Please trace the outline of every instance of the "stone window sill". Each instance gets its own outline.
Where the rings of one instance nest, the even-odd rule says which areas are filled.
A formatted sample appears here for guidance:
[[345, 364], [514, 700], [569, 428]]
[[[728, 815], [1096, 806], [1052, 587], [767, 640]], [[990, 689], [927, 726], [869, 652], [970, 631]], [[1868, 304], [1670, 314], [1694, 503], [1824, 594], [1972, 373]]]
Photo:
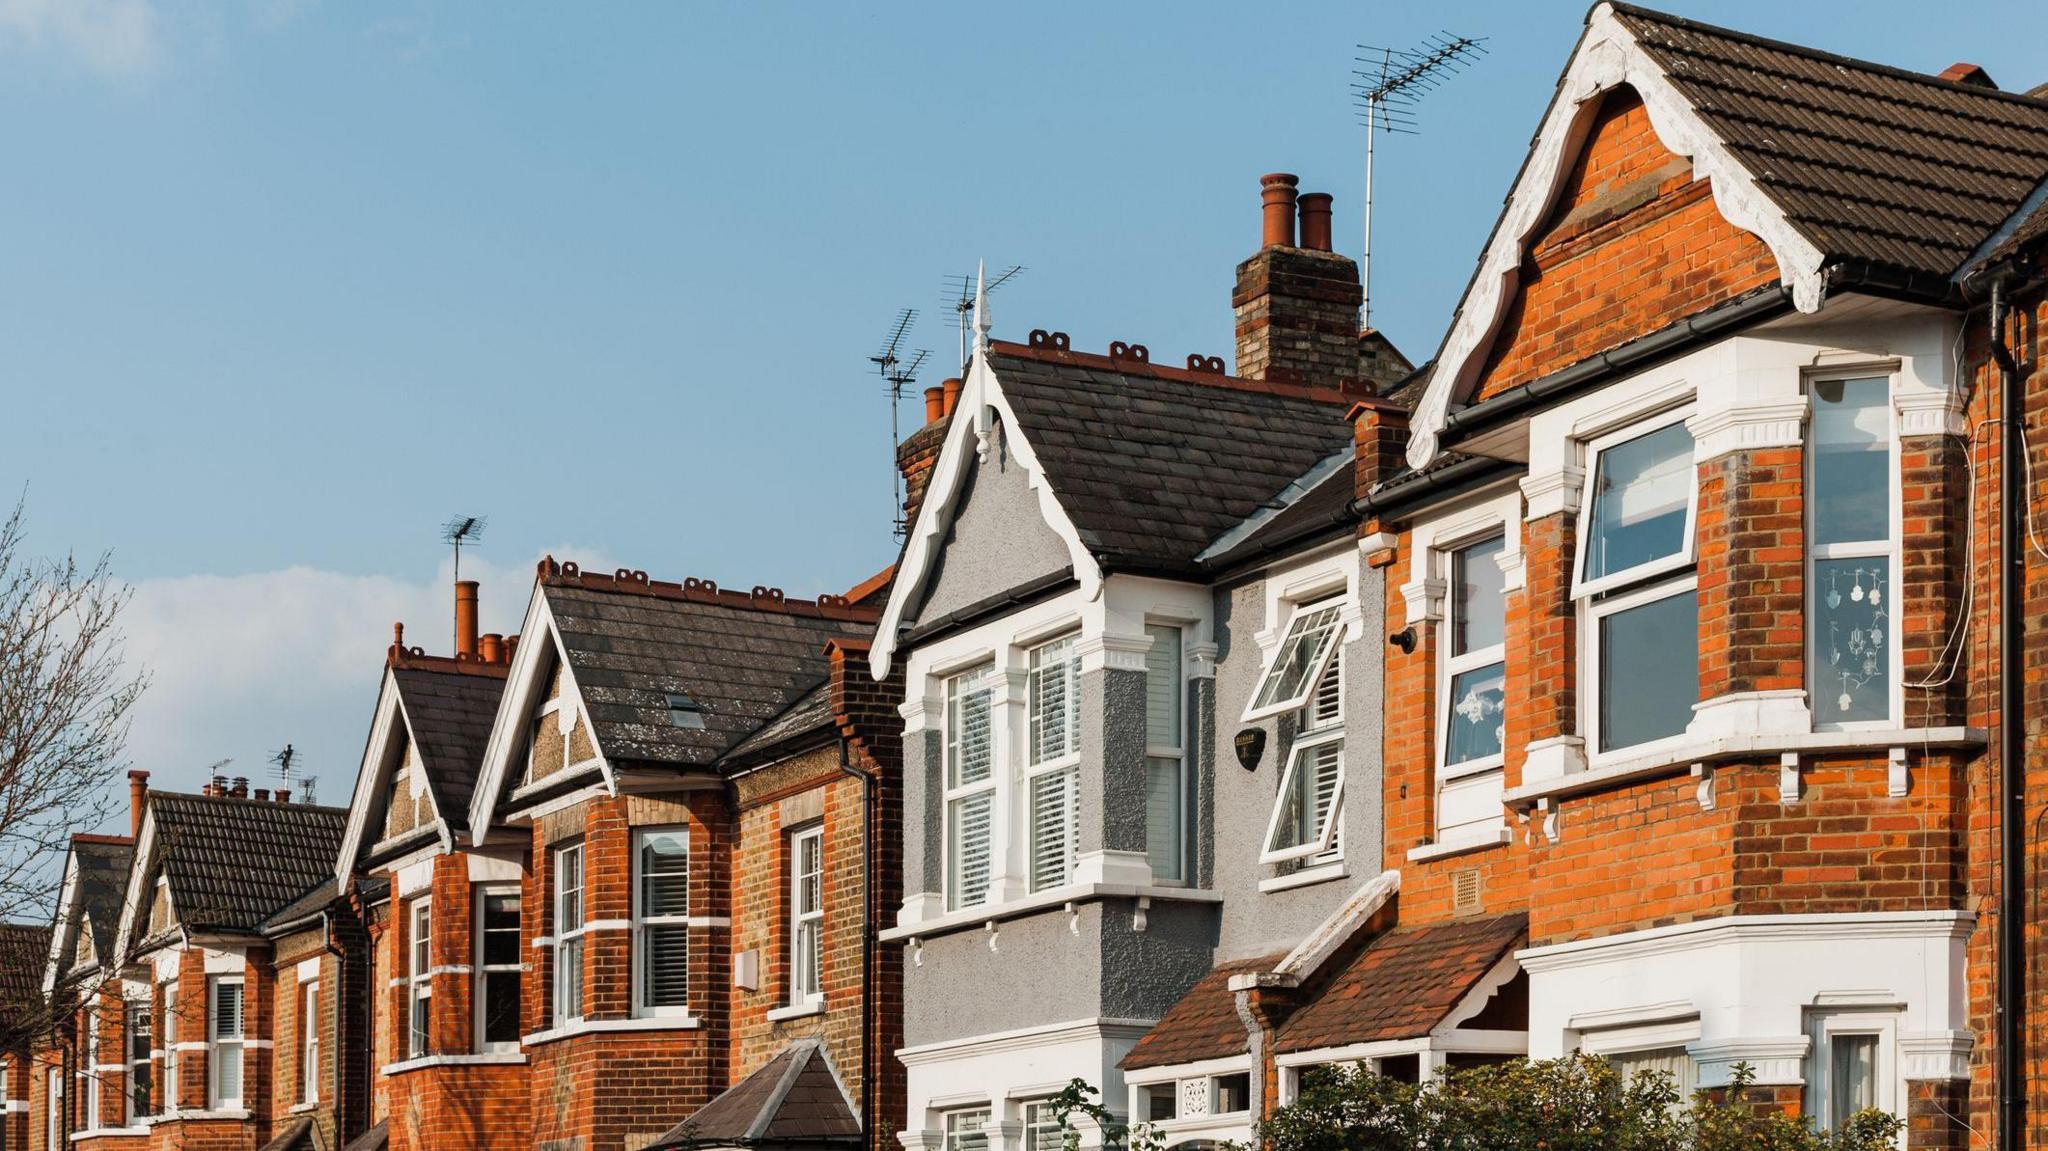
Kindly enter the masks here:
[[581, 1035], [624, 1032], [697, 1030], [702, 1024], [697, 1018], [689, 1016], [663, 1016], [639, 1018], [577, 1021], [523, 1036], [520, 1043], [527, 1047], [537, 1046]]
[[781, 1007], [769, 1010], [764, 1017], [769, 1022], [779, 1022], [823, 1014], [825, 1007], [825, 1001], [821, 997], [802, 1004]]
[[[418, 1057], [383, 1066], [381, 1074], [388, 1076], [426, 1068], [449, 1066], [505, 1065], [525, 1064], [528, 1060], [522, 1052], [488, 1052], [438, 1055]], [[303, 1105], [309, 1110], [318, 1104]]]
[[313, 1113], [319, 1109], [318, 1101], [295, 1104], [288, 1109], [288, 1115], [299, 1115]]
[[1347, 873], [1346, 864], [1341, 860], [1327, 863], [1261, 879], [1259, 883], [1259, 892], [1264, 893], [1278, 892], [1346, 878]]
[[1422, 863], [1500, 847], [1512, 843], [1513, 832], [1504, 826], [1491, 836], [1463, 838], [1447, 842], [1422, 844], [1406, 852], [1406, 859], [1410, 862]]
[[1054, 888], [1000, 904], [985, 904], [890, 928], [880, 933], [881, 942], [893, 942], [932, 937], [981, 928], [985, 925], [1073, 905], [1123, 898], [1202, 903], [1220, 903], [1223, 897], [1217, 892], [1181, 887], [1104, 883], [1100, 884], [1075, 884]]

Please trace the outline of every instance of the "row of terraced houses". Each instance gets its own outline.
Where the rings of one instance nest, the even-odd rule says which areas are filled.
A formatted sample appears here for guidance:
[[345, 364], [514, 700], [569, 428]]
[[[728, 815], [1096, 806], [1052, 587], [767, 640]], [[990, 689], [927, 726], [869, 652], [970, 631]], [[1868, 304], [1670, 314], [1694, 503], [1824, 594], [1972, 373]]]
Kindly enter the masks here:
[[1747, 1063], [1769, 1102], [1827, 1125], [1872, 1105], [1906, 1118], [1909, 1148], [2048, 1147], [2048, 949], [2040, 900], [2048, 769], [2036, 731], [2048, 709], [2048, 551], [2038, 543], [2048, 465], [2048, 89], [2003, 91], [1978, 67], [1906, 72], [1602, 1], [1593, 7], [1438, 352], [1418, 368], [1360, 321], [1360, 273], [1331, 243], [1331, 198], [1278, 173], [1260, 182], [1259, 245], [1234, 274], [1235, 358], [1079, 350], [1058, 330], [997, 341], [984, 299], [962, 376], [926, 393], [926, 423], [899, 446], [908, 534], [893, 565], [855, 589], [812, 599], [542, 561], [518, 636], [477, 635], [475, 584], [457, 585], [455, 652], [437, 657], [394, 637], [377, 679], [364, 759], [346, 810], [219, 779], [194, 796], [133, 785], [130, 835], [74, 837], [53, 924], [0, 931], [9, 1010], [43, 1014], [36, 1039], [0, 1056], [4, 1149], [768, 1148], [1043, 1151], [1060, 1144], [1050, 1097], [1077, 1076], [1173, 1146], [1245, 1139], [1314, 1066], [1353, 1062], [1410, 1082], [1501, 1059], [1590, 1052], [1712, 1091]]

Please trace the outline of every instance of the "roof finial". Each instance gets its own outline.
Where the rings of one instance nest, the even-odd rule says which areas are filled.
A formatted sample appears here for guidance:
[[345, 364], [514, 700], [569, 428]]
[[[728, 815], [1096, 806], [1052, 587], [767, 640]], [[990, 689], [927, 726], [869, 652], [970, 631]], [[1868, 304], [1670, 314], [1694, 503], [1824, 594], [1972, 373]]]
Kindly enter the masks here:
[[974, 327], [975, 331], [974, 350], [976, 354], [985, 354], [988, 348], [988, 335], [992, 324], [988, 307], [985, 280], [985, 262], [978, 260], [977, 269], [974, 308]]

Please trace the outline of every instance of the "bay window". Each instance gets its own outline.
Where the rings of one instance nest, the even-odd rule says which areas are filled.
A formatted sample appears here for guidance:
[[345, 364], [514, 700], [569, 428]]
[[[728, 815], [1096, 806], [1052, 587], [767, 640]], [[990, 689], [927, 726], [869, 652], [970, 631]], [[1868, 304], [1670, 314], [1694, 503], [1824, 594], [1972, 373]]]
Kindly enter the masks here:
[[1884, 375], [1811, 380], [1810, 480], [1808, 484], [1809, 588], [1808, 676], [1814, 720], [1824, 726], [1886, 725], [1894, 720], [1894, 661], [1897, 650], [1894, 516], [1892, 508], [1894, 462], [1889, 378]]
[[484, 1052], [515, 1051], [519, 1046], [521, 1005], [521, 897], [517, 890], [482, 889], [478, 898], [477, 929], [478, 1031], [477, 1050]]
[[431, 924], [430, 897], [423, 896], [410, 903], [408, 919], [408, 967], [407, 978], [408, 1028], [407, 1056], [414, 1059], [429, 1054], [431, 1045]]
[[1296, 866], [1331, 861], [1341, 857], [1344, 742], [1341, 657], [1327, 659], [1300, 709], [1297, 734], [1290, 748], [1269, 822], [1261, 862]]
[[1832, 1011], [1813, 1014], [1809, 1022], [1809, 1102], [1813, 1118], [1828, 1130], [1838, 1130], [1859, 1111], [1873, 1109], [1898, 1114], [1898, 1068], [1896, 1062], [1897, 1013], [1882, 1011]]
[[1574, 585], [1585, 626], [1585, 715], [1581, 718], [1597, 754], [1639, 748], [1682, 736], [1698, 699], [1698, 616], [1693, 544], [1696, 477], [1692, 436], [1679, 413], [1591, 444], [1592, 462], [1584, 499]]
[[583, 1018], [583, 957], [585, 930], [583, 879], [583, 846], [579, 843], [555, 850], [554, 858], [554, 918], [555, 944], [552, 1018], [557, 1027]]
[[991, 1111], [985, 1108], [977, 1108], [947, 1112], [943, 1117], [943, 1151], [987, 1151], [989, 1143], [986, 1128], [991, 1118]]
[[209, 1026], [210, 1110], [238, 1109], [242, 1105], [244, 1050], [244, 986], [242, 978], [216, 976], [209, 980]]
[[689, 900], [689, 850], [687, 829], [640, 830], [636, 835], [633, 929], [637, 972], [635, 1010], [640, 1015], [686, 1015], [689, 965], [688, 928]]
[[127, 1078], [127, 1123], [132, 1124], [155, 1113], [152, 1046], [154, 1037], [151, 1007], [147, 998], [127, 1002], [124, 1017], [124, 1054]]
[[993, 668], [990, 664], [951, 676], [946, 682], [945, 742], [946, 906], [953, 910], [984, 903], [989, 896], [992, 872], [992, 835], [995, 780], [992, 724]]
[[1448, 552], [1449, 599], [1439, 714], [1442, 718], [1437, 813], [1439, 842], [1482, 838], [1497, 831], [1504, 817], [1501, 806], [1505, 697], [1504, 687], [1505, 577], [1498, 561], [1505, 548], [1504, 536], [1497, 535]]
[[1185, 881], [1186, 792], [1183, 712], [1185, 691], [1182, 669], [1183, 634], [1179, 626], [1148, 625], [1145, 630], [1152, 643], [1146, 654], [1146, 706], [1147, 740], [1146, 815], [1147, 853], [1154, 881], [1177, 883]]
[[789, 1006], [801, 1006], [822, 1000], [822, 931], [823, 921], [822, 880], [823, 826], [813, 826], [791, 834], [789, 848], [789, 862], [791, 878], [789, 946], [791, 979]]
[[1028, 653], [1026, 790], [1028, 795], [1030, 889], [1036, 891], [1068, 882], [1076, 862], [1079, 785], [1078, 706], [1078, 657], [1072, 636], [1035, 647]]

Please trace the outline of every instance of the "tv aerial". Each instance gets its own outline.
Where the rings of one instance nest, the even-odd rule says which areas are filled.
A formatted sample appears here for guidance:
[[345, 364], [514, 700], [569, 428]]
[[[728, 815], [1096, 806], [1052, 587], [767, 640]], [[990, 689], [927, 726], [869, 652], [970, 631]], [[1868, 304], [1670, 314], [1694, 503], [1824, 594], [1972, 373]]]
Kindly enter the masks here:
[[[974, 305], [976, 277], [972, 272], [946, 278], [945, 300], [956, 314], [959, 337], [960, 359], [963, 370], [968, 361], [969, 333]], [[985, 284], [984, 292], [992, 292], [1025, 270], [1024, 266], [1012, 265]]]
[[[488, 522], [487, 516], [457, 515], [447, 520], [442, 526], [440, 539], [452, 547], [454, 560], [454, 581], [460, 583], [460, 559], [463, 547], [480, 545]], [[457, 624], [451, 618], [451, 652], [458, 650], [460, 637], [457, 633]]]
[[901, 442], [899, 407], [904, 391], [915, 383], [916, 376], [929, 355], [927, 349], [908, 350], [906, 341], [919, 316], [917, 309], [905, 308], [900, 310], [889, 328], [879, 351], [869, 357], [883, 383], [889, 399], [891, 422], [891, 483], [892, 531], [899, 540], [908, 530], [902, 514], [903, 503], [902, 476], [894, 461], [895, 452]]

